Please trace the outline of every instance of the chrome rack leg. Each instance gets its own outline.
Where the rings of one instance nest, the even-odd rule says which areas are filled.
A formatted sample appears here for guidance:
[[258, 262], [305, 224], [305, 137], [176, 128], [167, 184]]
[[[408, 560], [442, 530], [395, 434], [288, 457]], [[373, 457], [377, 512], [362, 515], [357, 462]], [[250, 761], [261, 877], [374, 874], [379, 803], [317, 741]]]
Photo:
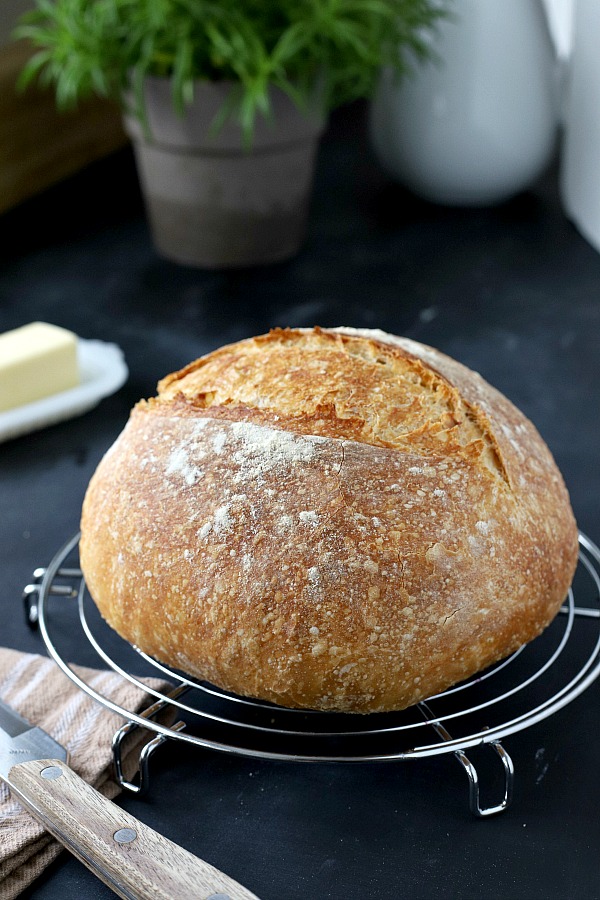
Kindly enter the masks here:
[[[454, 751], [454, 755], [463, 768], [469, 780], [469, 806], [471, 811], [475, 816], [483, 818], [501, 813], [509, 806], [512, 800], [514, 784], [514, 767], [511, 757], [499, 741], [492, 741], [488, 744], [499, 756], [503, 766], [504, 774], [504, 796], [502, 801], [494, 806], [482, 807], [480, 803], [480, 785], [477, 770], [465, 752], [461, 750]], [[437, 720], [429, 706], [424, 702], [420, 702], [419, 707], [423, 716], [443, 741], [451, 741], [452, 737], [445, 727]]]
[[[117, 782], [123, 789], [141, 796], [147, 792], [150, 780], [149, 762], [151, 757], [158, 748], [169, 739], [167, 736], [160, 734], [143, 744], [139, 752], [137, 767], [137, 784], [127, 779], [124, 769], [124, 758], [123, 745], [126, 738], [143, 727], [133, 722], [126, 722], [115, 734], [112, 741], [113, 762], [115, 778]], [[158, 717], [163, 711], [168, 710], [170, 705], [167, 699], [156, 702], [149, 707], [140, 715], [150, 720]], [[175, 732], [182, 731], [186, 726], [182, 720], [170, 725], [171, 730]], [[185, 688], [176, 688], [169, 696], [173, 699], [181, 694]]]
[[[36, 630], [38, 626], [38, 598], [43, 578], [46, 572], [46, 568], [36, 568], [33, 573], [33, 581], [24, 587], [22, 596], [26, 621], [31, 630]], [[78, 595], [78, 588], [64, 584], [53, 584], [50, 589], [51, 594], [75, 599]], [[57, 573], [57, 577], [68, 579], [81, 579], [82, 573], [79, 568], [60, 568]]]
[[499, 741], [494, 741], [489, 744], [499, 756], [504, 767], [505, 787], [503, 801], [497, 805], [482, 808], [480, 804], [480, 798], [479, 781], [477, 771], [470, 760], [463, 751], [456, 751], [454, 755], [462, 765], [469, 779], [469, 804], [472, 813], [479, 817], [488, 817], [503, 812], [510, 804], [512, 800], [514, 780], [514, 767], [511, 757]]

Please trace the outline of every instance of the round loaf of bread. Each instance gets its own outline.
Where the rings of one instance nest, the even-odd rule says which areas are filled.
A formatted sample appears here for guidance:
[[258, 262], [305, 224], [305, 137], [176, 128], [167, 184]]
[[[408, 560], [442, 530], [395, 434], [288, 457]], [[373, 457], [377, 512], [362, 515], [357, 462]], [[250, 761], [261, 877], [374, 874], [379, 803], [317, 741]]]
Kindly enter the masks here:
[[402, 709], [474, 674], [537, 636], [555, 616], [568, 590], [577, 560], [577, 531], [565, 486], [550, 452], [534, 427], [508, 400], [475, 373], [430, 347], [375, 331], [284, 329], [221, 348], [160, 381], [157, 397], [137, 404], [124, 431], [102, 460], [89, 485], [82, 512], [81, 563], [89, 589], [104, 618], [124, 638], [157, 659], [229, 691], [293, 707], [360, 712]]

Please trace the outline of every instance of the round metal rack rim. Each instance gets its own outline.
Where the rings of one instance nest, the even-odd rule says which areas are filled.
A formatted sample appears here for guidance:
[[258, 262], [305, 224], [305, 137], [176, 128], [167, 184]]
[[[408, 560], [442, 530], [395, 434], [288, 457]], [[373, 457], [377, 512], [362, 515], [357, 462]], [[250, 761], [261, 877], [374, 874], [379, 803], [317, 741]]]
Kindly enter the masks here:
[[[501, 695], [440, 715], [430, 705], [442, 698], [462, 699], [469, 688], [481, 684], [509, 667], [527, 648], [523, 648], [482, 674], [418, 704], [420, 720], [397, 725], [377, 725], [379, 714], [359, 718], [369, 726], [355, 730], [300, 730], [246, 722], [193, 707], [180, 699], [185, 693], [192, 690], [209, 698], [216, 698], [237, 711], [270, 711], [293, 718], [295, 713], [311, 723], [326, 717], [328, 722], [340, 714], [288, 709], [228, 694], [211, 685], [196, 681], [159, 663], [135, 648], [140, 657], [154, 668], [158, 675], [176, 681], [173, 690], [165, 694], [150, 688], [115, 661], [96, 638], [85, 609], [86, 584], [80, 569], [66, 562], [78, 546], [79, 534], [74, 535], [58, 552], [47, 567], [34, 572], [35, 583], [25, 587], [24, 597], [28, 622], [38, 625], [49, 654], [72, 682], [97, 702], [127, 720], [115, 736], [113, 744], [117, 774], [123, 787], [138, 792], [148, 786], [148, 758], [156, 747], [168, 739], [180, 740], [211, 750], [258, 759], [321, 763], [391, 762], [453, 753], [469, 777], [470, 808], [477, 816], [490, 816], [506, 809], [512, 796], [514, 769], [508, 754], [500, 742], [503, 738], [537, 723], [561, 709], [582, 693], [600, 675], [600, 633], [596, 638], [591, 653], [568, 682], [548, 698], [529, 709], [491, 726], [482, 726], [470, 733], [454, 738], [445, 724], [502, 703], [545, 675], [567, 646], [576, 618], [600, 620], [600, 550], [586, 535], [579, 533], [580, 568], [592, 580], [596, 606], [577, 607], [572, 589], [562, 610], [565, 620], [564, 632], [556, 647], [541, 666]], [[95, 651], [110, 668], [157, 699], [150, 708], [139, 714], [123, 708], [88, 685], [63, 658], [52, 637], [48, 606], [51, 595], [77, 601], [80, 627]], [[363, 752], [353, 754], [290, 752], [249, 746], [241, 735], [256, 733], [320, 740], [333, 737], [350, 739], [419, 732], [423, 727], [433, 729], [438, 740], [387, 753]], [[489, 745], [500, 758], [504, 770], [505, 788], [503, 802], [483, 809], [479, 801], [479, 781], [476, 770], [464, 751], [480, 745]], [[140, 781], [137, 786], [124, 780], [120, 763], [120, 747], [127, 734], [140, 727], [155, 733], [140, 754]], [[183, 721], [168, 725], [159, 719], [166, 706], [194, 715], [206, 724], [216, 723], [233, 729], [237, 739], [226, 742], [186, 731]]]

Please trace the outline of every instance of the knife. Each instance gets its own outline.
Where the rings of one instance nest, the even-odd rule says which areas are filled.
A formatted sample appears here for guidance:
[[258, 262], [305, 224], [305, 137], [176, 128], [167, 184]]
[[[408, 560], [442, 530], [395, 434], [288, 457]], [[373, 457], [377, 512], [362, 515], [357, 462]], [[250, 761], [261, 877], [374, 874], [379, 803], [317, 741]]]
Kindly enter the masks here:
[[32, 725], [0, 700], [0, 779], [6, 782], [12, 794], [44, 827], [120, 897], [132, 900], [259, 900], [256, 896], [230, 877], [151, 829], [104, 797], [69, 768], [67, 750], [40, 728]]

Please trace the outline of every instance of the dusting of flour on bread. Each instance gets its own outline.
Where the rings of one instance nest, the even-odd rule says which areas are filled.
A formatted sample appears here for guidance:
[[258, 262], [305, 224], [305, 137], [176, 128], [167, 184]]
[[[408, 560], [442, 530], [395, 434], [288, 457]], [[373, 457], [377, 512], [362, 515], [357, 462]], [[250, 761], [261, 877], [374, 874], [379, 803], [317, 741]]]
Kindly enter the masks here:
[[121, 635], [151, 655], [233, 692], [289, 706], [361, 713], [404, 708], [479, 671], [540, 634], [560, 608], [577, 560], [577, 531], [564, 484], [549, 451], [531, 422], [479, 375], [432, 348], [375, 329], [281, 329], [216, 350], [161, 380], [157, 397], [138, 403], [114, 448], [101, 462], [87, 490], [82, 516], [81, 561], [89, 589], [102, 614]]

